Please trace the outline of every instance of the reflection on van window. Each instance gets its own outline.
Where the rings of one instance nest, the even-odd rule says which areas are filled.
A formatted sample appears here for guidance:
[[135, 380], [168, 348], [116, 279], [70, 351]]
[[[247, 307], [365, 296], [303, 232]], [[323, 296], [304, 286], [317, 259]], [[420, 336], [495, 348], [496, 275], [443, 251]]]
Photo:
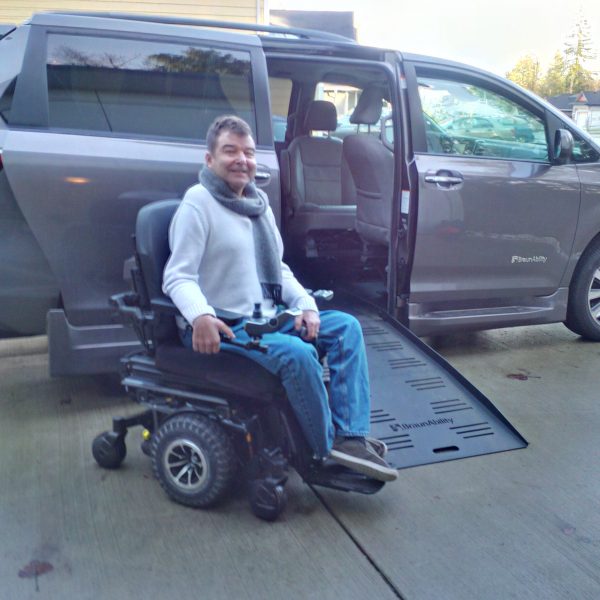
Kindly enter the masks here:
[[488, 89], [464, 82], [421, 77], [418, 81], [426, 135], [428, 153], [444, 153], [496, 158], [541, 161], [548, 161], [548, 147], [545, 128], [543, 120], [511, 100]]
[[202, 140], [212, 120], [223, 113], [236, 114], [245, 119], [255, 131], [254, 105], [249, 52], [225, 51], [187, 45], [112, 38], [50, 34], [48, 40], [47, 70], [49, 99], [49, 127], [184, 138]]

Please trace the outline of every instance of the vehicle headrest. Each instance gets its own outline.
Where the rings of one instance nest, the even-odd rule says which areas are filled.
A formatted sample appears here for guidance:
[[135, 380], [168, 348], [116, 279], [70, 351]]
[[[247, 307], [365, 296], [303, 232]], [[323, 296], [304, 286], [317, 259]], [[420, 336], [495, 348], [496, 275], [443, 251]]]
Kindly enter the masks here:
[[383, 90], [379, 87], [367, 87], [362, 91], [357, 104], [350, 118], [351, 124], [360, 124], [373, 125], [377, 123], [381, 117], [382, 109]]
[[335, 106], [332, 102], [320, 100], [313, 100], [308, 106], [305, 118], [305, 129], [308, 131], [334, 131], [337, 127], [337, 111]]

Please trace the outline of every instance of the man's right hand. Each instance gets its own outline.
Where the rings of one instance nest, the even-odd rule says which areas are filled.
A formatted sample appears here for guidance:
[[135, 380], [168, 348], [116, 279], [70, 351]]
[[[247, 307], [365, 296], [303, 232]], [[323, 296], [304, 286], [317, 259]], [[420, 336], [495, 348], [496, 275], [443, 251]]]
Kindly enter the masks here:
[[209, 314], [197, 316], [192, 325], [193, 329], [192, 344], [193, 350], [200, 353], [213, 354], [218, 353], [220, 349], [220, 333], [231, 339], [236, 337], [233, 331], [221, 320]]

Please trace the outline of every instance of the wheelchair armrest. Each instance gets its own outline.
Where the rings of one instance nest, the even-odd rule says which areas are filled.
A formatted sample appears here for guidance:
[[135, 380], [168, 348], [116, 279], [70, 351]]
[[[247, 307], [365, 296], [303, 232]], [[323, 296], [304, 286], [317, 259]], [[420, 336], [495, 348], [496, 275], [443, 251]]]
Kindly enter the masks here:
[[141, 321], [144, 319], [144, 315], [139, 305], [139, 295], [129, 292], [124, 293], [116, 294], [111, 296], [109, 302], [117, 309], [120, 316]]
[[169, 298], [165, 297], [163, 298], [156, 298], [152, 299], [150, 303], [153, 310], [157, 312], [169, 315], [176, 316], [181, 314], [173, 302]]
[[223, 309], [215, 308], [215, 314], [218, 319], [222, 320], [226, 323], [230, 325], [235, 324], [242, 321], [244, 317], [243, 315], [235, 312], [229, 311]]
[[[151, 300], [151, 307], [154, 311], [168, 315], [177, 316], [182, 315], [176, 306], [167, 296], [163, 298], [156, 298]], [[235, 324], [243, 319], [243, 315], [222, 309], [215, 309], [216, 317], [224, 321], [228, 324]]]

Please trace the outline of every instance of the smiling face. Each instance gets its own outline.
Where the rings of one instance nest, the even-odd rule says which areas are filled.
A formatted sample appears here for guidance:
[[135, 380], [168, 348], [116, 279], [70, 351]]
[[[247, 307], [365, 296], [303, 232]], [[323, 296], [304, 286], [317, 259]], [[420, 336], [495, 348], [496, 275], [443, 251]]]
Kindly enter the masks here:
[[255, 144], [252, 137], [247, 135], [241, 135], [225, 129], [217, 138], [214, 151], [206, 153], [206, 165], [217, 175], [225, 181], [235, 194], [241, 196], [246, 185], [253, 180], [256, 172]]

